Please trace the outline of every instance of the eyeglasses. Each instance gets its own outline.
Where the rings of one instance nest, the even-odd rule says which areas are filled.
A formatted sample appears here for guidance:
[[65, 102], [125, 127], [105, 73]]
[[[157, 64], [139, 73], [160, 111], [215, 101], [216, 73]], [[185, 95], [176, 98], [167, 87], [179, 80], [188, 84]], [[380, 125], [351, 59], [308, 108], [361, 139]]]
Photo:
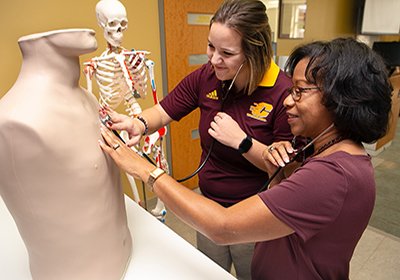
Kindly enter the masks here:
[[288, 89], [288, 91], [291, 95], [294, 101], [298, 102], [301, 98], [303, 93], [306, 92], [313, 90], [320, 90], [320, 88], [318, 87], [304, 87], [292, 86], [292, 87]]

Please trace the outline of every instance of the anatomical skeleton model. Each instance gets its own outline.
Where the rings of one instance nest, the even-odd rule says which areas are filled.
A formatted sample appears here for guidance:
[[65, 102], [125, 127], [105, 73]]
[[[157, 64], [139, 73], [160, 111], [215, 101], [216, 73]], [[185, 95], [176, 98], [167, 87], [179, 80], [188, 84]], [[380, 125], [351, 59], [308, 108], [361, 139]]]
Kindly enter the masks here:
[[124, 99], [127, 113], [132, 117], [138, 116], [142, 110], [136, 100], [139, 97], [144, 98], [147, 91], [147, 77], [145, 61], [145, 57], [148, 52], [144, 51], [129, 51], [122, 47], [123, 32], [128, 28], [128, 22], [125, 7], [117, 0], [101, 0], [96, 6], [96, 14], [99, 26], [104, 29], [104, 36], [108, 43], [108, 48], [98, 57], [93, 58], [88, 62], [85, 63], [85, 71], [87, 82], [88, 90], [92, 92], [91, 78], [94, 76], [99, 87], [99, 101], [101, 106], [107, 105], [115, 109]]
[[[125, 8], [121, 2], [117, 0], [100, 0], [96, 6], [96, 15], [98, 23], [104, 31], [104, 36], [108, 44], [108, 48], [98, 57], [94, 57], [89, 61], [84, 63], [85, 67], [84, 72], [86, 76], [88, 92], [92, 92], [92, 78], [94, 77], [99, 88], [99, 102], [101, 107], [107, 106], [115, 110], [123, 100], [126, 107], [126, 111], [130, 117], [137, 117], [143, 112], [136, 98], [145, 98], [147, 91], [147, 81], [149, 75], [150, 79], [154, 103], [158, 104], [154, 75], [154, 62], [146, 58], [148, 51], [130, 51], [122, 47], [123, 32], [127, 29], [128, 25], [127, 14]], [[132, 148], [137, 152], [152, 156], [157, 166], [169, 173], [168, 165], [163, 153], [162, 141], [167, 131], [165, 126], [145, 138], [141, 152], [139, 146]], [[156, 207], [150, 212], [161, 221], [165, 221], [166, 210], [162, 201], [158, 199]], [[127, 175], [133, 192], [134, 200], [140, 204], [140, 199], [134, 178], [128, 174]], [[107, 114], [102, 121], [105, 122], [110, 121], [109, 117]], [[122, 132], [121, 135], [127, 141], [127, 133]]]

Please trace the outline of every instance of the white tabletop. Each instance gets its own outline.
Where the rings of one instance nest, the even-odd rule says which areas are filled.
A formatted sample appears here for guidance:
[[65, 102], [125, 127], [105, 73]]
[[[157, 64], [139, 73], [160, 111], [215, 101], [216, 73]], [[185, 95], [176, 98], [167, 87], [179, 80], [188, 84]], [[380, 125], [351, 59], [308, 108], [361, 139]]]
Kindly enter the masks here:
[[[133, 251], [132, 258], [124, 280], [137, 279], [189, 279], [193, 280], [216, 279], [220, 280], [225, 279], [235, 279], [233, 276], [224, 270], [186, 241], [138, 205], [132, 201], [129, 197], [125, 196], [128, 223], [130, 228], [133, 240]], [[13, 219], [0, 196], [0, 271], [2, 280], [26, 280], [31, 279], [28, 264], [28, 257], [26, 249]]]

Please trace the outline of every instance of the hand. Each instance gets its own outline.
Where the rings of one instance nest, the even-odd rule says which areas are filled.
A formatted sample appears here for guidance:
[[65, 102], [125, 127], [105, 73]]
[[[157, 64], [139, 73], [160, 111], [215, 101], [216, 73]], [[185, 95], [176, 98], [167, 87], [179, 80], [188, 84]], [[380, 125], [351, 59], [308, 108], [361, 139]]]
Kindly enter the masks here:
[[104, 108], [100, 109], [100, 115], [103, 119], [107, 115], [111, 118], [106, 124], [107, 127], [112, 130], [123, 130], [127, 131], [129, 139], [125, 144], [129, 147], [136, 145], [139, 142], [144, 130], [144, 125], [138, 120], [133, 119], [126, 115], [117, 113], [109, 107], [105, 106]]
[[269, 174], [271, 175], [279, 166], [284, 168], [286, 164], [289, 163], [291, 157], [294, 153], [295, 151], [289, 141], [281, 141], [279, 142], [275, 142], [270, 145], [263, 151], [262, 156], [264, 162]]
[[117, 165], [123, 170], [134, 177], [143, 181], [146, 182], [148, 178], [150, 171], [154, 169], [154, 166], [146, 160], [141, 157], [134, 151], [126, 145], [111, 131], [107, 127], [101, 126], [101, 131], [104, 141], [99, 140], [99, 144], [103, 151], [110, 155]]
[[246, 136], [246, 134], [240, 127], [236, 121], [232, 119], [232, 117], [225, 113], [220, 112], [215, 115], [213, 123], [211, 122], [208, 132], [211, 136], [221, 143], [234, 149], [238, 149], [240, 144]]

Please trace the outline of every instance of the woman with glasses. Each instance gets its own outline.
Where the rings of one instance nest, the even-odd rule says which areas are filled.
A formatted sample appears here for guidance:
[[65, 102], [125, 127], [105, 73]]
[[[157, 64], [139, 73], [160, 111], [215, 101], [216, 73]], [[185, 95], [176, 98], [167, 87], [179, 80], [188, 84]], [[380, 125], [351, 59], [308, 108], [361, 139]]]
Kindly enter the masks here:
[[[285, 101], [289, 124], [294, 135], [299, 135], [312, 139], [315, 151], [287, 178], [282, 170], [271, 183], [272, 187], [230, 207], [226, 208], [185, 188], [169, 176], [164, 174], [156, 178], [152, 174], [154, 167], [121, 143], [109, 130], [103, 129], [104, 142], [99, 145], [111, 156], [122, 169], [149, 184], [152, 189], [178, 217], [219, 244], [236, 244], [257, 241], [252, 264], [252, 279], [348, 279], [350, 259], [357, 244], [368, 223], [374, 205], [375, 193], [374, 173], [370, 157], [363, 148], [362, 142], [374, 142], [386, 133], [391, 105], [391, 90], [384, 63], [369, 47], [352, 39], [336, 39], [330, 42], [315, 42], [296, 48], [289, 58], [287, 68], [294, 85]], [[281, 141], [272, 144], [263, 154], [266, 166], [271, 176], [279, 166], [288, 162], [293, 149], [289, 142]], [[121, 148], [115, 151], [110, 147], [120, 142]]]
[[[283, 103], [284, 98], [288, 95], [287, 88], [292, 85], [290, 80], [272, 60], [271, 31], [264, 4], [257, 0], [227, 0], [220, 7], [213, 17], [209, 28], [207, 52], [210, 61], [186, 77], [156, 106], [146, 110], [138, 118], [132, 119], [108, 110], [112, 123], [110, 128], [118, 130], [127, 130], [131, 138], [127, 145], [135, 145], [143, 134], [151, 133], [173, 121], [178, 121], [196, 109], [200, 109], [199, 131], [202, 151], [201, 160], [202, 164], [209, 154], [208, 160], [198, 174], [200, 189], [203, 195], [224, 207], [228, 207], [255, 194], [268, 178], [266, 168], [260, 155], [266, 147], [274, 142], [292, 138]], [[229, 272], [233, 262], [238, 279], [249, 279], [251, 260], [255, 243], [236, 245], [218, 246], [199, 233], [197, 237], [197, 247]]]
[[[294, 85], [289, 91], [291, 96], [284, 100], [292, 133], [312, 139], [313, 145], [313, 153], [287, 180], [281, 171], [275, 179], [270, 190], [260, 193], [259, 197], [274, 217], [291, 230], [291, 234], [281, 233], [286, 237], [270, 242], [261, 242], [257, 244], [253, 261], [253, 275], [273, 279], [294, 279], [349, 279], [349, 264], [354, 250], [369, 221], [374, 206], [375, 194], [374, 170], [370, 159], [361, 142], [371, 143], [384, 136], [387, 130], [391, 101], [391, 90], [384, 63], [369, 47], [352, 39], [337, 39], [330, 42], [317, 42], [299, 47], [292, 53], [287, 63], [287, 68]], [[272, 144], [263, 154], [270, 175], [279, 166], [284, 166], [293, 150], [289, 142], [282, 141]], [[264, 261], [275, 267], [286, 264], [285, 268], [270, 271], [268, 267], [263, 266]]]

